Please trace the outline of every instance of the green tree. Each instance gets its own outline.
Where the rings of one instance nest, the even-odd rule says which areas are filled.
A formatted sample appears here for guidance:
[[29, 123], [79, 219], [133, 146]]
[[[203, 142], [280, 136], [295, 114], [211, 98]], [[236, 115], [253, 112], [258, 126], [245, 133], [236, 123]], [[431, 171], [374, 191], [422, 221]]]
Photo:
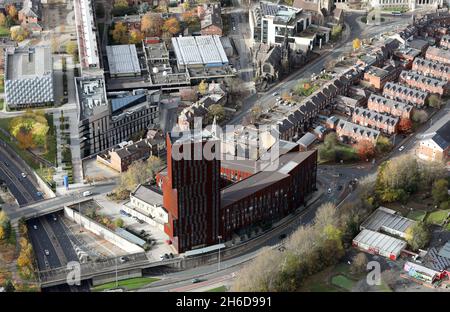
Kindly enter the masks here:
[[392, 142], [387, 137], [383, 136], [379, 136], [379, 137], [376, 144], [376, 149], [378, 153], [385, 153], [389, 152], [392, 148]]
[[415, 110], [412, 116], [412, 119], [414, 122], [421, 123], [421, 124], [427, 121], [428, 119], [428, 113], [424, 110]]
[[129, 6], [129, 4], [127, 0], [115, 0], [114, 3], [114, 8], [117, 9], [127, 9]]
[[435, 203], [435, 204], [439, 204], [448, 200], [449, 198], [448, 192], [449, 186], [447, 179], [440, 179], [436, 181], [435, 181], [432, 188], [432, 196]]
[[66, 53], [70, 55], [76, 60], [78, 57], [78, 45], [76, 41], [69, 41], [66, 45], [65, 47]]
[[225, 117], [225, 110], [223, 106], [219, 104], [212, 104], [208, 109], [208, 122], [212, 122], [215, 116], [217, 122], [221, 122]]
[[16, 289], [14, 285], [10, 279], [8, 279], [5, 284], [4, 287], [5, 292], [14, 292]]
[[115, 226], [121, 228], [124, 226], [124, 222], [122, 218], [117, 218], [115, 221]]
[[428, 101], [429, 106], [434, 107], [432, 108], [440, 109], [442, 104], [441, 98], [437, 95], [435, 94], [433, 94], [429, 96]]
[[340, 37], [342, 33], [342, 25], [338, 24], [339, 25], [334, 25], [332, 28], [331, 35], [331, 39], [334, 40], [338, 40]]
[[426, 225], [422, 222], [417, 222], [417, 223], [411, 226], [406, 230], [405, 235], [405, 239], [414, 251], [423, 248], [427, 245], [430, 238], [429, 230], [428, 229]]
[[21, 42], [28, 38], [29, 34], [29, 33], [24, 27], [20, 26], [15, 26], [17, 27], [11, 28], [11, 33], [10, 33], [12, 41], [13, 40], [19, 42]]

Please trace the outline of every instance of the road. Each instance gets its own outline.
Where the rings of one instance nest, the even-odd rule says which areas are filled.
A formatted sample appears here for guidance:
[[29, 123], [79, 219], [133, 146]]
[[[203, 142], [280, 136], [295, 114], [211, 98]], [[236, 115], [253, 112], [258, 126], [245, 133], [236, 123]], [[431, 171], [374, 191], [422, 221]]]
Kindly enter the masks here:
[[94, 187], [90, 186], [80, 189], [75, 193], [65, 196], [57, 197], [40, 202], [21, 207], [4, 207], [13, 223], [15, 222], [23, 216], [27, 217], [31, 217], [38, 213], [42, 215], [47, 212], [51, 212], [59, 208], [63, 208], [65, 205], [70, 204], [81, 197], [80, 193], [87, 190], [91, 191], [94, 198], [98, 195], [105, 194], [111, 192], [115, 188], [116, 184], [115, 182], [100, 184]]
[[[6, 145], [6, 143], [0, 140], [0, 179], [4, 181], [9, 190], [16, 199], [19, 206], [21, 206], [42, 200], [42, 196], [37, 194], [38, 190], [36, 186], [31, 179], [33, 173], [30, 172], [21, 165], [16, 154], [10, 154]], [[27, 175], [24, 179], [22, 175], [23, 172]]]
[[344, 54], [352, 51], [352, 41], [356, 38], [369, 38], [377, 36], [385, 32], [393, 31], [402, 25], [406, 25], [409, 21], [410, 17], [405, 15], [397, 17], [391, 21], [386, 21], [382, 26], [371, 25], [371, 26], [362, 24], [358, 19], [365, 14], [352, 12], [345, 12], [345, 24], [350, 27], [350, 34], [345, 42], [326, 52], [319, 58], [314, 60], [296, 72], [290, 75], [281, 81], [266, 92], [259, 93], [251, 95], [243, 101], [242, 109], [228, 124], [237, 125], [241, 123], [243, 118], [251, 109], [257, 103], [264, 107], [266, 107], [276, 100], [272, 93], [282, 94], [285, 91], [289, 91], [295, 87], [299, 80], [310, 78], [313, 73], [318, 74], [329, 61], [339, 59]]

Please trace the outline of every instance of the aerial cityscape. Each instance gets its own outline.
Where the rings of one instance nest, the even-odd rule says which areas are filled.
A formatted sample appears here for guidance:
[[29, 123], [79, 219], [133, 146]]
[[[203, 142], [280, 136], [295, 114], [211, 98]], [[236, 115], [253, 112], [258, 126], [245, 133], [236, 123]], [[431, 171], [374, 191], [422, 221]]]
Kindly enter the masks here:
[[[433, 0], [0, 0], [0, 292], [170, 292], [174, 293], [297, 292], [450, 292], [450, 1]], [[176, 306], [207, 308], [218, 302], [183, 299]], [[271, 306], [270, 298], [254, 297], [247, 306]]]

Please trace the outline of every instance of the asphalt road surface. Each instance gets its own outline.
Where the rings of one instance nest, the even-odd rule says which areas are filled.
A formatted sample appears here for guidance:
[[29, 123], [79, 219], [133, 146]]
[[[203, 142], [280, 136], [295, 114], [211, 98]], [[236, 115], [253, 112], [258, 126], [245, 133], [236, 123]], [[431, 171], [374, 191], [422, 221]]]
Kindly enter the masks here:
[[[8, 153], [4, 142], [0, 140], [0, 178], [6, 185], [19, 204], [21, 206], [41, 200], [43, 198], [37, 195], [38, 190], [35, 185], [31, 182], [29, 173], [23, 168], [21, 168], [16, 155], [11, 155]], [[26, 178], [22, 177], [22, 173], [27, 173]]]

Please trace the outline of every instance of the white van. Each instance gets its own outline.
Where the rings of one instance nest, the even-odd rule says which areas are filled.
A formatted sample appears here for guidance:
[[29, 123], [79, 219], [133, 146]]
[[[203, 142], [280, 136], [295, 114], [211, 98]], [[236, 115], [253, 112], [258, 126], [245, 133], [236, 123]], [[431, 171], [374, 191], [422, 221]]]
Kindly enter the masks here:
[[87, 197], [92, 195], [92, 192], [90, 191], [85, 191], [81, 194], [85, 197]]

